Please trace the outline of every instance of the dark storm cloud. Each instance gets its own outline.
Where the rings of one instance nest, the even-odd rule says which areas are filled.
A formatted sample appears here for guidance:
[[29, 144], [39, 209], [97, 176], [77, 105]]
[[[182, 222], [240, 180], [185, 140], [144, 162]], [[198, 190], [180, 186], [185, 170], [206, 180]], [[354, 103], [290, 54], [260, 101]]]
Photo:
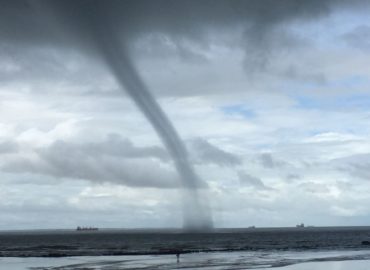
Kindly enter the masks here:
[[198, 157], [200, 163], [211, 163], [216, 164], [222, 166], [235, 166], [241, 164], [241, 160], [239, 156], [225, 151], [211, 144], [207, 141], [199, 138], [192, 142], [192, 147], [194, 152]]
[[208, 60], [206, 56], [202, 51], [209, 49], [209, 47], [207, 43], [188, 41], [183, 39], [179, 40], [175, 38], [172, 38], [167, 35], [155, 33], [151, 33], [146, 35], [139, 38], [134, 42], [133, 48], [133, 53], [137, 56], [141, 58], [162, 59], [167, 59], [173, 57], [177, 57], [182, 61], [189, 63], [200, 64], [208, 63]]
[[[294, 21], [316, 19], [326, 15], [338, 6], [351, 7], [362, 1], [352, 1], [351, 4], [340, 1], [329, 0], [325, 1], [314, 0], [310, 1], [285, 0], [279, 1], [268, 0], [262, 1], [246, 1], [242, 0], [230, 1], [223, 0], [215, 1], [208, 0], [192, 1], [170, 1], [166, 0], [148, 1], [139, 0], [131, 1], [86, 1], [82, 0], [72, 1], [17, 1], [1, 1], [0, 16], [0, 34], [3, 42], [16, 42], [29, 46], [34, 45], [73, 46], [83, 43], [84, 51], [89, 47], [92, 35], [88, 20], [102, 11], [108, 15], [111, 24], [115, 26], [126, 42], [135, 40], [146, 35], [165, 35], [178, 45], [179, 53], [186, 54], [186, 47], [181, 45], [185, 39], [207, 44], [209, 33], [213, 31], [226, 31], [240, 28], [244, 34], [240, 41], [246, 50], [247, 57], [255, 66], [264, 65], [262, 61], [267, 61], [269, 51], [276, 47], [280, 49], [300, 45], [302, 41], [282, 30], [285, 24]], [[68, 25], [64, 29], [60, 25]]]
[[[247, 33], [254, 35], [256, 40], [261, 38], [260, 33], [277, 23], [298, 18], [311, 18], [327, 14], [331, 7], [331, 3], [336, 1], [312, 1], [306, 2], [287, 0], [277, 2], [272, 0], [258, 1], [213, 1], [209, 0], [193, 1], [170, 1], [166, 0], [148, 1], [144, 0], [122, 1], [113, 0], [107, 1], [88, 1], [84, 0], [70, 1], [27, 1], [18, 0], [14, 1], [1, 1], [1, 35], [8, 39], [23, 41], [33, 41], [40, 42], [49, 39], [51, 27], [43, 24], [45, 19], [53, 23], [53, 14], [44, 14], [42, 19], [36, 8], [43, 7], [43, 12], [52, 11], [57, 13], [66, 11], [63, 18], [57, 18], [68, 25], [83, 28], [87, 31], [85, 35], [89, 34], [88, 26], [81, 16], [96, 16], [97, 8], [104, 9], [111, 15], [111, 21], [121, 28], [123, 33], [132, 37], [146, 33], [168, 33], [175, 37], [181, 37], [186, 36], [190, 38], [203, 40], [202, 35], [205, 28], [234, 26], [241, 23], [248, 23]], [[69, 31], [80, 30], [82, 29], [69, 29]]]
[[[98, 63], [89, 63], [89, 72], [78, 72], [68, 69], [60, 59], [63, 50], [68, 49], [99, 58], [94, 43], [94, 34], [90, 27], [91, 18], [98, 17], [100, 10], [109, 17], [109, 24], [114, 26], [113, 31], [119, 35], [127, 45], [133, 45], [138, 40], [144, 40], [148, 50], [161, 42], [164, 53], [170, 51], [162, 44], [171, 42], [174, 52], [182, 58], [197, 62], [206, 59], [202, 55], [194, 51], [191, 46], [186, 45], [189, 40], [205, 48], [216, 39], [209, 39], [213, 32], [240, 32], [240, 36], [230, 36], [223, 42], [245, 49], [244, 65], [248, 75], [266, 69], [274, 56], [275, 52], [288, 51], [295, 47], [305, 46], [308, 41], [296, 36], [288, 30], [287, 25], [292, 22], [317, 19], [327, 15], [336, 8], [352, 8], [362, 2], [362, 9], [366, 4], [362, 1], [353, 1], [349, 2], [334, 0], [318, 1], [299, 1], [291, 0], [275, 1], [271, 0], [259, 1], [212, 1], [208, 0], [192, 1], [170, 1], [166, 0], [150, 1], [93, 1], [78, 0], [74, 1], [44, 0], [27, 1], [21, 0], [13, 1], [0, 1], [0, 54], [6, 55], [21, 69], [0, 72], [1, 82], [23, 79], [28, 82], [44, 78], [58, 78], [65, 81], [99, 85], [94, 79], [101, 70], [91, 71]], [[308, 74], [297, 67], [288, 67], [278, 75], [296, 80], [302, 78], [320, 83], [325, 81], [325, 75], [318, 73]], [[131, 50], [130, 53], [142, 54], [141, 50]]]

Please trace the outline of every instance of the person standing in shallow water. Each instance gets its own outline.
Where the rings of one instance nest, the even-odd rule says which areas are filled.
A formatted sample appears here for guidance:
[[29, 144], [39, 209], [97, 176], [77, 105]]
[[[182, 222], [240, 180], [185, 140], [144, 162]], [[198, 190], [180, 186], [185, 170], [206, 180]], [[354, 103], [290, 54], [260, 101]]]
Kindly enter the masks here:
[[181, 262], [180, 261], [180, 253], [176, 253], [177, 263]]

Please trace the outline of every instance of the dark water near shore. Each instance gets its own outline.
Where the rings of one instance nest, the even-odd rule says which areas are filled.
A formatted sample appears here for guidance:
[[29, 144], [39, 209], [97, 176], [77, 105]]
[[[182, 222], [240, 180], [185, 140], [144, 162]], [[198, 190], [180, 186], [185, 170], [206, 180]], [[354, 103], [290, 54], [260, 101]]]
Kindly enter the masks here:
[[24, 231], [0, 232], [0, 257], [48, 257], [81, 256], [128, 255], [148, 255], [202, 252], [260, 251], [307, 251], [370, 250], [370, 245], [362, 245], [363, 241], [370, 240], [370, 227], [329, 227], [325, 228], [313, 227], [311, 228], [285, 228], [265, 229], [261, 228], [251, 229], [220, 229], [206, 233], [184, 233], [174, 230], [149, 230], [145, 231], [111, 230], [87, 231], [59, 230], [51, 231]]

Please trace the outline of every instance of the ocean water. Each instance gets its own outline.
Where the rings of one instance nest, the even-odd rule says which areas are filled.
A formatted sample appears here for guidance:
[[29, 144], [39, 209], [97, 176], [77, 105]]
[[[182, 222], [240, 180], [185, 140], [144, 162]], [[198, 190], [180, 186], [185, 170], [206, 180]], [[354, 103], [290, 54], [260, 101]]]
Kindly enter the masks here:
[[[31, 269], [36, 270], [74, 270], [99, 269], [103, 270], [124, 269], [263, 269], [273, 268], [290, 269], [370, 269], [370, 246], [362, 243], [370, 240], [370, 227], [326, 228], [314, 228], [238, 229], [224, 229], [206, 233], [185, 233], [175, 230], [151, 230], [143, 231], [133, 230], [129, 231], [125, 230], [73, 231], [74, 230], [0, 232], [0, 269], [15, 270]], [[177, 262], [176, 253], [180, 253], [180, 258]]]

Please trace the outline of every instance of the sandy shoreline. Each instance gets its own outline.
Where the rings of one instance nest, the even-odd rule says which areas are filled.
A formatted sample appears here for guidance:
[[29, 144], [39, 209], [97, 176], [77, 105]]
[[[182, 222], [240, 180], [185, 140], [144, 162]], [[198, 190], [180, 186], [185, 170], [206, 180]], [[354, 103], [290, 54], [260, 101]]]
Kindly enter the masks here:
[[89, 256], [54, 258], [40, 258], [34, 257], [28, 258], [6, 257], [0, 258], [0, 269], [15, 270], [25, 270], [29, 269], [38, 270], [71, 270], [84, 268], [89, 269], [145, 269], [201, 269], [205, 270], [228, 269], [267, 269], [306, 270], [310, 269], [327, 270], [353, 269], [360, 270], [370, 269], [370, 251], [338, 251], [324, 252], [237, 252], [201, 253], [185, 254], [181, 255], [179, 264], [175, 255], [155, 255], [133, 256]]
[[352, 270], [350, 269], [357, 270], [368, 270], [370, 267], [370, 260], [355, 260], [351, 261], [347, 261], [325, 262], [315, 262], [298, 264], [284, 267], [279, 267], [274, 269], [299, 270]]

